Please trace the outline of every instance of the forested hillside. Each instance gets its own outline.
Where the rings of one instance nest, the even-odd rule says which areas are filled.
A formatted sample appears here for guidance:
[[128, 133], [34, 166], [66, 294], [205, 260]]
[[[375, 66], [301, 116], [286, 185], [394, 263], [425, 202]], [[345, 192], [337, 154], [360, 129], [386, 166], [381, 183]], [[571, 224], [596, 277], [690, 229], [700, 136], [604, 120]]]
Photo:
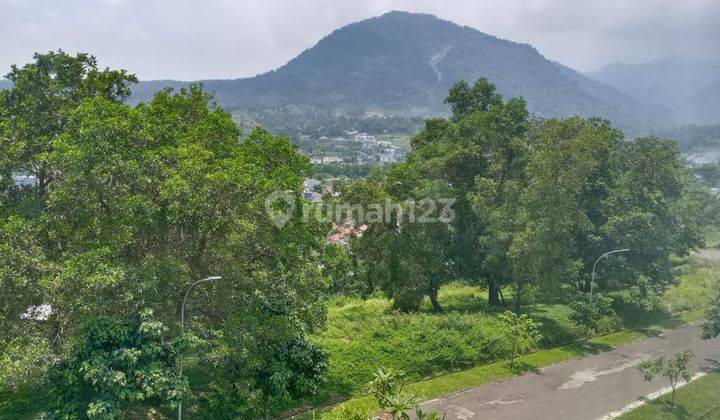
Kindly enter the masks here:
[[[333, 32], [280, 68], [249, 79], [203, 81], [205, 88], [215, 93], [217, 101], [227, 109], [254, 108], [260, 116], [265, 110], [289, 104], [309, 104], [335, 112], [377, 111], [397, 115], [447, 115], [448, 109], [442, 102], [450, 86], [461, 79], [472, 81], [484, 76], [494, 81], [500, 93], [508, 97], [522, 96], [526, 99], [529, 111], [543, 117], [604, 116], [631, 130], [648, 129], [662, 111], [657, 107], [650, 107], [611, 87], [592, 80], [570, 69], [546, 59], [532, 46], [508, 41], [428, 15], [402, 12], [392, 12], [382, 16], [351, 24]], [[134, 91], [134, 101], [146, 100], [162, 86], [178, 87], [188, 84], [174, 81], [142, 82]]]
[[588, 76], [608, 85], [612, 86], [645, 103], [665, 107], [668, 112], [667, 117], [679, 125], [698, 124], [716, 124], [720, 121], [718, 115], [720, 108], [720, 61], [703, 60], [687, 56], [669, 56], [648, 63], [638, 64], [629, 64], [617, 63], [606, 66], [596, 72], [587, 73]]

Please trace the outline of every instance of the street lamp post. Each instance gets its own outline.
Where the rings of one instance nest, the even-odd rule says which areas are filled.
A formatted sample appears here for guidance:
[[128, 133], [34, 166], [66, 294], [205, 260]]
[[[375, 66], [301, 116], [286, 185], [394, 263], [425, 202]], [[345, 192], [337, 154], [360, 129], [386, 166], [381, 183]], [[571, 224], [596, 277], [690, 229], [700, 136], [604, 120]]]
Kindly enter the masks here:
[[593, 266], [591, 279], [590, 288], [590, 294], [594, 293], [593, 292], [593, 290], [595, 275], [595, 270], [598, 263], [602, 258], [612, 254], [626, 252], [630, 250], [628, 249], [617, 249], [619, 250], [615, 250], [607, 252], [598, 257]]
[[[181, 308], [181, 334], [184, 335], [184, 330], [185, 308], [186, 302], [189, 294], [197, 284], [213, 281], [221, 279], [221, 277], [217, 276], [212, 276], [202, 279], [198, 280], [191, 284], [187, 290], [184, 296]], [[182, 420], [182, 399], [181, 399], [178, 406], [178, 420]], [[180, 373], [182, 376], [183, 364], [182, 354], [181, 353], [179, 363]]]

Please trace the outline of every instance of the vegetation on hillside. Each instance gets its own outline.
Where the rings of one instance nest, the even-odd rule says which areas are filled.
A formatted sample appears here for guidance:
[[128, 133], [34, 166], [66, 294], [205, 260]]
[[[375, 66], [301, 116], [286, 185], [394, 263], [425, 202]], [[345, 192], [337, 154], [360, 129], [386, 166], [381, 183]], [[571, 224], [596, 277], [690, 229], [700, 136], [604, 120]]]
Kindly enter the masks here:
[[[352, 115], [368, 111], [403, 117], [447, 115], [447, 108], [441, 103], [449, 88], [459, 80], [474, 80], [482, 76], [494, 81], [502, 94], [508, 97], [525, 96], [530, 112], [542, 117], [599, 116], [611, 119], [626, 129], [645, 130], [668, 123], [667, 110], [640, 102], [616, 89], [545, 58], [533, 46], [502, 39], [425, 14], [394, 11], [380, 16], [349, 24], [331, 33], [281, 67], [250, 78], [230, 80], [207, 80], [202, 82], [207, 90], [214, 93], [219, 103], [228, 110], [253, 113], [272, 126], [286, 124], [283, 120], [296, 121], [303, 127], [306, 123], [297, 119], [299, 109], [314, 110], [306, 116], [311, 120], [323, 115], [332, 117], [325, 121], [332, 127], [346, 117], [331, 118], [340, 115]], [[170, 81], [152, 81], [139, 84], [133, 91], [133, 101], [148, 100], [158, 90], [167, 86], [175, 88], [187, 87], [188, 82]]]

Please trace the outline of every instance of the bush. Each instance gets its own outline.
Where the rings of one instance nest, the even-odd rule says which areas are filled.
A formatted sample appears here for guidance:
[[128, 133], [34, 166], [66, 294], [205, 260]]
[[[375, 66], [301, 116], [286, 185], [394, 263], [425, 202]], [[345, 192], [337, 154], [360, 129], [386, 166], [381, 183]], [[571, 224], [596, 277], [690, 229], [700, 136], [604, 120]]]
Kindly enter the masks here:
[[82, 334], [69, 358], [61, 363], [51, 375], [55, 414], [62, 418], [95, 418], [112, 419], [124, 417], [125, 410], [131, 406], [149, 403], [173, 407], [187, 390], [187, 381], [180, 376], [175, 366], [177, 353], [181, 347], [179, 342], [166, 340], [167, 329], [162, 323], [151, 320], [152, 311], [145, 311], [135, 320], [120, 320], [109, 318], [100, 318], [87, 321], [82, 328]]
[[622, 320], [618, 315], [613, 313], [613, 314], [605, 316], [599, 319], [596, 325], [595, 330], [595, 335], [600, 336], [609, 334], [617, 331], [623, 328], [623, 324]]

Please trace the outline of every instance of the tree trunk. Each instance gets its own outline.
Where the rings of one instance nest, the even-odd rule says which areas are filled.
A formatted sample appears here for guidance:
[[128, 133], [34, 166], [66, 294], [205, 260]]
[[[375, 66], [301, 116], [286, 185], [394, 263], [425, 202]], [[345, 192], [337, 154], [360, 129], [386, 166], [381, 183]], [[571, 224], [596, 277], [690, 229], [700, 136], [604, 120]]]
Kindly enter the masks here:
[[488, 283], [488, 301], [491, 306], [500, 306], [500, 291], [496, 281], [490, 280]]
[[265, 396], [264, 399], [264, 420], [270, 420], [269, 411], [269, 397]]
[[438, 290], [434, 289], [429, 292], [429, 296], [432, 306], [432, 311], [435, 312], [441, 312], [442, 308], [438, 301]]
[[518, 282], [515, 300], [515, 306], [514, 311], [516, 314], [520, 314], [521, 308], [521, 294], [522, 286], [521, 282]]
[[504, 307], [506, 306], [506, 302], [502, 291], [502, 287], [498, 286], [498, 290], [502, 306]]
[[672, 389], [671, 402], [671, 407], [674, 408], [675, 408], [675, 388], [673, 385]]

